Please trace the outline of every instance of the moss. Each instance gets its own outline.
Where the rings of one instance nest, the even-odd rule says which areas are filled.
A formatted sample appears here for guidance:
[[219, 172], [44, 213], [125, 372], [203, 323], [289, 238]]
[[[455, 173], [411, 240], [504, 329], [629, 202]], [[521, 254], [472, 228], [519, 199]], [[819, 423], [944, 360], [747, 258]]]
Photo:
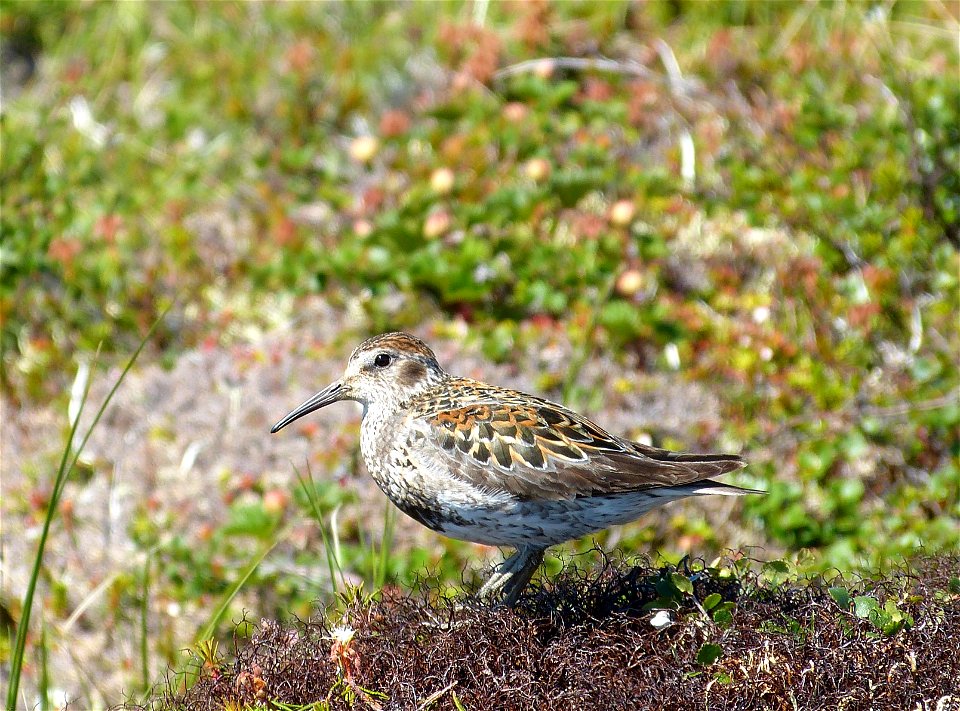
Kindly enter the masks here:
[[[329, 703], [329, 708], [416, 708], [433, 698], [434, 708], [563, 709], [574, 707], [615, 709], [704, 707], [714, 709], [827, 708], [912, 708], [919, 703], [934, 704], [957, 691], [960, 668], [953, 641], [960, 635], [960, 557], [924, 558], [915, 568], [861, 580], [794, 579], [787, 564], [768, 565], [760, 572], [748, 572], [741, 562], [717, 567], [654, 568], [609, 561], [587, 573], [570, 568], [557, 579], [532, 588], [514, 609], [491, 606], [468, 597], [451, 600], [425, 589], [415, 596], [391, 594], [351, 602], [335, 629], [325, 614], [308, 621], [285, 624], [262, 620], [249, 640], [237, 638], [233, 657], [207, 666], [189, 690], [178, 689], [174, 678], [145, 705], [155, 711], [174, 709], [251, 708], [264, 705]], [[895, 628], [881, 629], [877, 611], [886, 609], [905, 621]], [[667, 619], [648, 608], [670, 608], [670, 623], [657, 629], [651, 622]]]

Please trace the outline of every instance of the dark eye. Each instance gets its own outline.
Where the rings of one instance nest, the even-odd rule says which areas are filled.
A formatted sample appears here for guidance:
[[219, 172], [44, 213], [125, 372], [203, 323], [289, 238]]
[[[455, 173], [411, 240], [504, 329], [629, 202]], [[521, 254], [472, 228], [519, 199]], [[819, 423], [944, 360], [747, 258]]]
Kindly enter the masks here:
[[386, 367], [391, 363], [391, 356], [386, 353], [380, 353], [375, 356], [374, 362], [376, 366], [381, 368]]

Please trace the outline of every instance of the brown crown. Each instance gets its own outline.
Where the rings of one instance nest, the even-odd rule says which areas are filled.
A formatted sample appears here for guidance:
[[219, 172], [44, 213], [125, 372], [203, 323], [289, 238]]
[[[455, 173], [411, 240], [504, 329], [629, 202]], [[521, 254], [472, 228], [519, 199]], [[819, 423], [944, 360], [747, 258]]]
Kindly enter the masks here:
[[419, 355], [436, 362], [436, 357], [433, 351], [419, 338], [403, 332], [391, 332], [369, 338], [358, 346], [353, 355], [379, 349], [388, 349], [400, 352]]

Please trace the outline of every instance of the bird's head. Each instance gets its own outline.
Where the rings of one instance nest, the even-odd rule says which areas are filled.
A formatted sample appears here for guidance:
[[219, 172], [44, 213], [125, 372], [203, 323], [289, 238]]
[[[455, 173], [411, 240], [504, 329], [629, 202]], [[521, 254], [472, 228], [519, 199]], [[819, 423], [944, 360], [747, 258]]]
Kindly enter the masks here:
[[348, 361], [342, 377], [318, 392], [284, 417], [272, 428], [271, 433], [275, 433], [292, 422], [331, 403], [343, 400], [354, 400], [364, 405], [395, 406], [407, 401], [441, 380], [446, 376], [431, 349], [420, 339], [405, 333], [396, 332], [384, 334], [368, 339], [355, 349]]

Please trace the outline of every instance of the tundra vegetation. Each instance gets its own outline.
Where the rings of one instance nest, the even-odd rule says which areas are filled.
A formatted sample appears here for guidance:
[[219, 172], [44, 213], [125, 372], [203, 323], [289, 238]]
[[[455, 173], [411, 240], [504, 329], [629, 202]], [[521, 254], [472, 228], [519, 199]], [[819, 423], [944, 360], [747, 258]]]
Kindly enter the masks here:
[[[652, 706], [726, 708], [900, 707], [957, 699], [960, 669], [947, 641], [960, 635], [960, 406], [959, 399], [960, 97], [957, 5], [944, 2], [812, 3], [684, 2], [530, 3], [38, 3], [7, 0], [0, 9], [3, 59], [0, 173], [3, 580], [0, 592], [0, 650], [10, 706], [95, 708], [125, 701], [157, 708], [569, 708], [572, 704], [626, 706], [641, 690]], [[483, 607], [469, 597], [499, 552], [437, 537], [386, 507], [356, 458], [359, 416], [346, 405], [302, 421], [283, 439], [266, 434], [273, 421], [325, 382], [362, 336], [391, 328], [428, 337], [449, 370], [545, 395], [585, 412], [614, 432], [671, 448], [742, 452], [751, 465], [729, 481], [769, 492], [739, 501], [686, 501], [565, 549], [548, 561], [515, 611]]]

